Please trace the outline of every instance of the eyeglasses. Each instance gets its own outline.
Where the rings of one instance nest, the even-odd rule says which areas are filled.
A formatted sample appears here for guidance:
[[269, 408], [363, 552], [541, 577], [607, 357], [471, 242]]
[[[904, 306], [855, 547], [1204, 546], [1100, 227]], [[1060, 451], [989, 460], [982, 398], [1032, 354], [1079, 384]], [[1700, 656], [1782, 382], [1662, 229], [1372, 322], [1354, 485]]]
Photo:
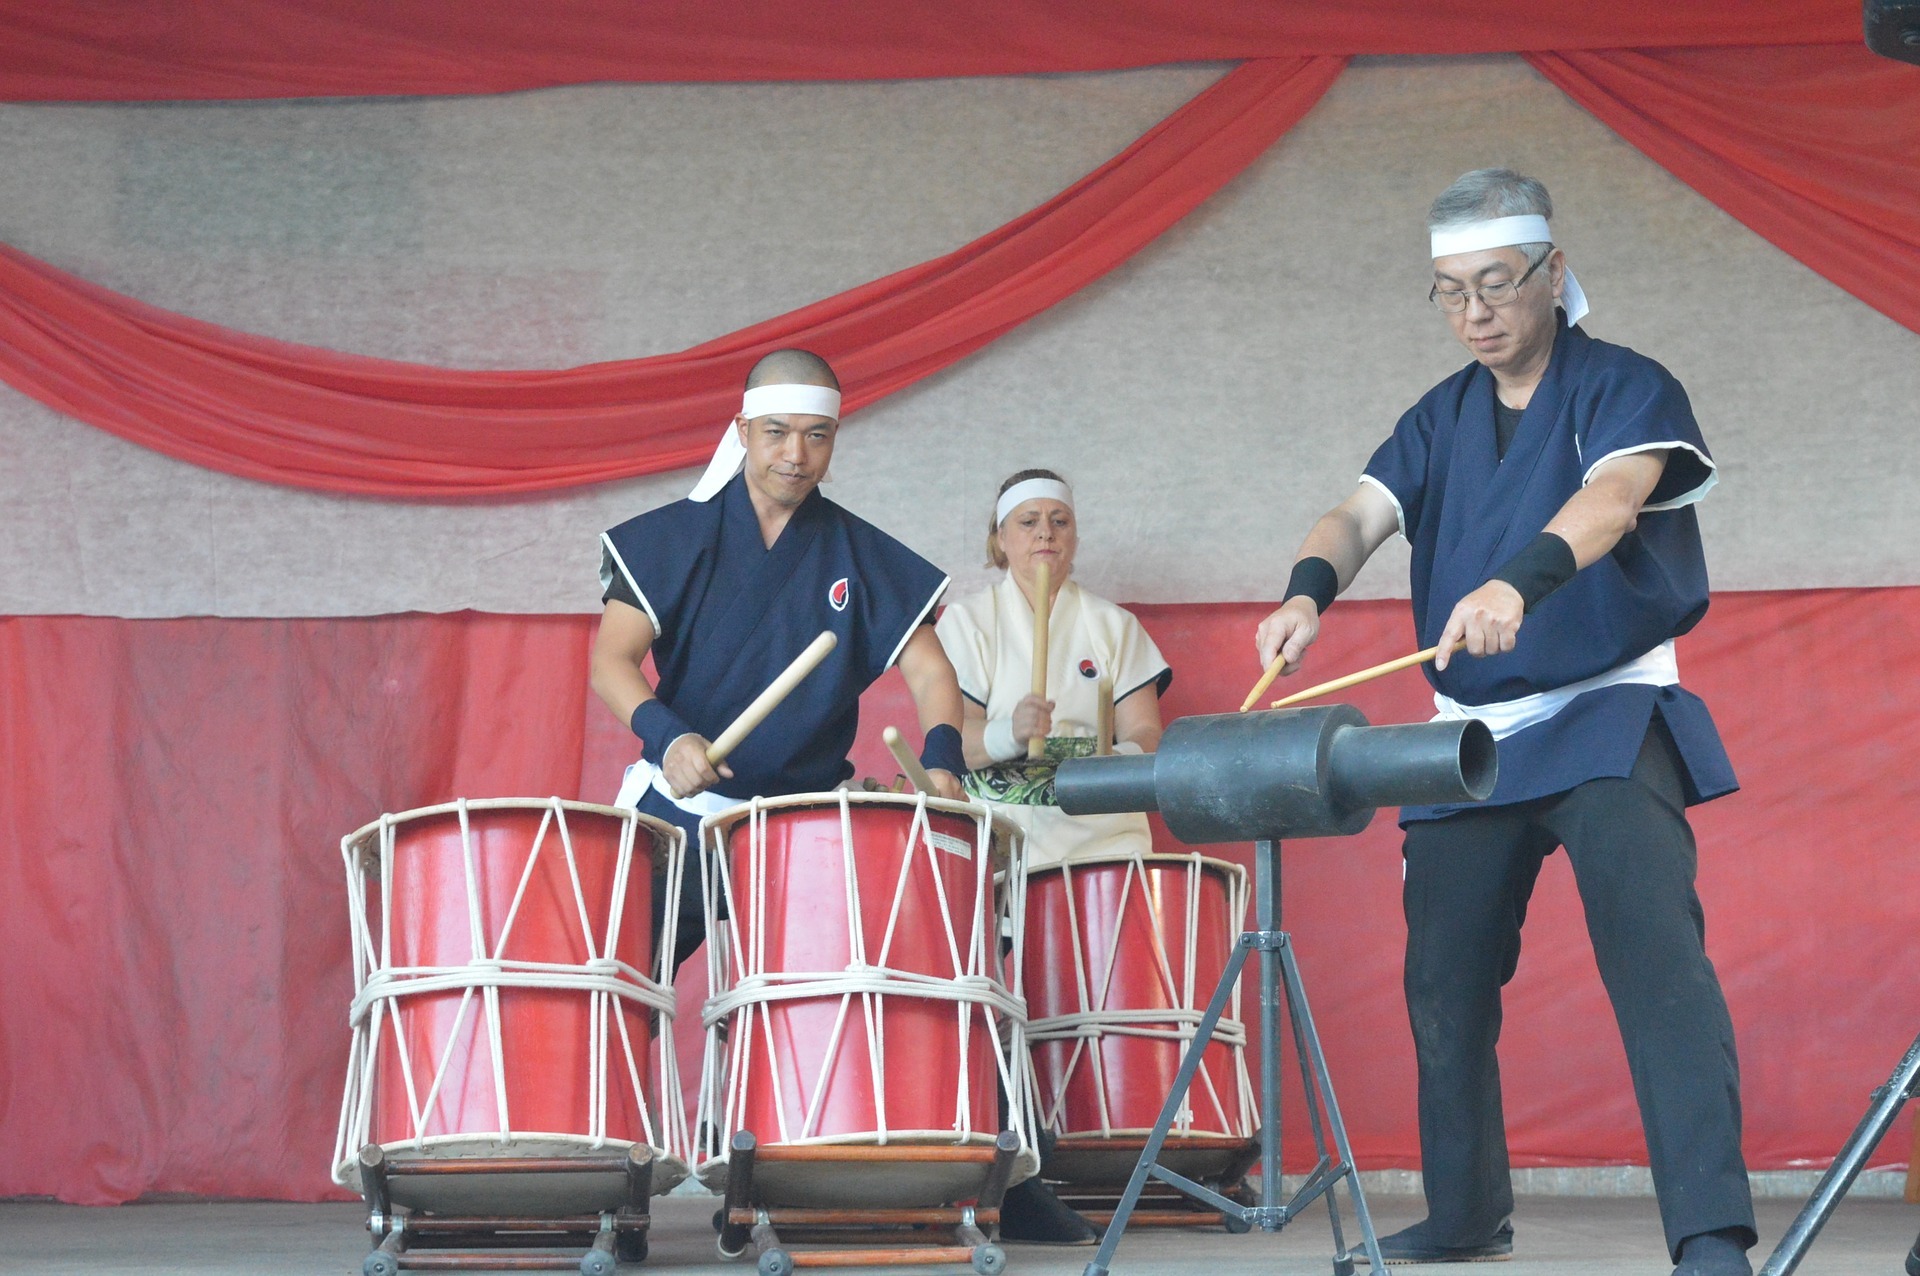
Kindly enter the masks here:
[[1477, 289], [1453, 290], [1440, 290], [1436, 285], [1430, 290], [1428, 300], [1444, 312], [1452, 314], [1462, 313], [1467, 309], [1472, 298], [1476, 296], [1489, 308], [1505, 306], [1515, 299], [1518, 291], [1548, 258], [1543, 257], [1530, 267], [1518, 280], [1497, 282], [1484, 285]]

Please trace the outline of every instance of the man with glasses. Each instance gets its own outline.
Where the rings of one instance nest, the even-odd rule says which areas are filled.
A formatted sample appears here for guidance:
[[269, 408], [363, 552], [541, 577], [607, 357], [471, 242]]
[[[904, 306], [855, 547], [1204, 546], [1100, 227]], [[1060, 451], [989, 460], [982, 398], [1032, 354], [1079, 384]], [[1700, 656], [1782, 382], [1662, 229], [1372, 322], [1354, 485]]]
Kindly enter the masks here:
[[1354, 494], [1316, 523], [1301, 547], [1283, 603], [1257, 630], [1262, 664], [1284, 652], [1291, 674], [1318, 633], [1322, 614], [1375, 550], [1397, 531], [1412, 543], [1411, 600], [1420, 645], [1441, 648], [1428, 672], [1441, 718], [1482, 718], [1499, 741], [1499, 785], [1484, 805], [1404, 808], [1405, 989], [1417, 1056], [1426, 1220], [1380, 1241], [1388, 1262], [1486, 1261], [1511, 1255], [1513, 1206], [1496, 1054], [1503, 986], [1515, 973], [1527, 904], [1544, 857], [1564, 845], [1575, 873], [1596, 958], [1625, 1044], [1675, 1276], [1747, 1276], [1756, 1232], [1741, 1145], [1737, 1066], [1730, 1016], [1704, 945], [1694, 840], [1683, 810], [1738, 786], [1705, 703], [1680, 687], [1673, 642], [1706, 613], [1709, 592], [1695, 510], [1716, 476], [1684, 390], [1660, 364], [1579, 329], [1587, 302], [1549, 231], [1552, 203], [1540, 182], [1500, 168], [1465, 173], [1432, 204], [1433, 302], [1474, 361], [1423, 396], [1374, 454]]

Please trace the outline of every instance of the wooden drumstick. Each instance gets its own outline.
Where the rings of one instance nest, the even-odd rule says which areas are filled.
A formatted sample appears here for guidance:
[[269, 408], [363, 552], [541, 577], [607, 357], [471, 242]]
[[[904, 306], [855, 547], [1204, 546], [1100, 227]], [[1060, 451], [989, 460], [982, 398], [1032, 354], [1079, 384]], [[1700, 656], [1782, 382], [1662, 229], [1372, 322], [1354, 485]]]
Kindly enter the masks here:
[[[1440, 648], [1434, 646], [1307, 689], [1273, 702], [1271, 708], [1286, 707], [1303, 701], [1343, 690], [1401, 670], [1429, 662], [1436, 658]], [[1466, 645], [1464, 641], [1456, 640], [1452, 650], [1458, 652]]]
[[[1048, 630], [1051, 602], [1051, 573], [1049, 564], [1043, 561], [1035, 566], [1036, 579], [1031, 690], [1033, 695], [1041, 699], [1046, 699], [1048, 675]], [[1046, 744], [1045, 736], [1035, 735], [1028, 740], [1027, 755], [1029, 760], [1038, 760], [1044, 757]]]
[[716, 765], [726, 758], [826, 657], [838, 644], [832, 631], [823, 631], [722, 732], [706, 749], [708, 763]]
[[939, 796], [929, 774], [914, 754], [909, 750], [899, 729], [888, 725], [883, 731], [883, 739], [907, 778], [917, 790], [930, 796]]
[[1279, 676], [1286, 662], [1283, 649], [1266, 668], [1258, 681], [1244, 700], [1239, 712], [1248, 712]]
[[1097, 688], [1096, 756], [1105, 756], [1113, 753], [1114, 739], [1114, 712], [1113, 689], [1111, 679], [1102, 677]]

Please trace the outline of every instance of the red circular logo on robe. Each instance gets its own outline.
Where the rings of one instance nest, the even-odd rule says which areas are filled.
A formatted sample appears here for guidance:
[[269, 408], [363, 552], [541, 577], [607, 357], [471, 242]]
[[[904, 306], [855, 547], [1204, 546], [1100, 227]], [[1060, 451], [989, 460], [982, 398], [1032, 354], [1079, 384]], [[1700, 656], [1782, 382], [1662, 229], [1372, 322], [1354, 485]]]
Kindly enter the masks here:
[[1098, 669], [1090, 659], [1083, 659], [1079, 662], [1078, 669], [1081, 675], [1087, 679], [1095, 679], [1098, 675]]
[[842, 577], [831, 586], [828, 592], [828, 600], [833, 609], [837, 611], [844, 611], [848, 604], [850, 589], [850, 578]]

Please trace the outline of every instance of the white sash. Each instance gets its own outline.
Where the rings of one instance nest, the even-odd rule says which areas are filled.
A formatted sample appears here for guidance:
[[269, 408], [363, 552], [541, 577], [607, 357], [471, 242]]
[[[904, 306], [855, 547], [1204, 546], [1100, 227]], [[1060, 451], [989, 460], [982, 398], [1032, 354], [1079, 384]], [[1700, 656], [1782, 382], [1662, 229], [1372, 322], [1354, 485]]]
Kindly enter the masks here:
[[623, 776], [623, 781], [613, 806], [635, 810], [649, 787], [685, 812], [703, 818], [743, 803], [746, 799], [727, 797], [710, 789], [686, 798], [674, 798], [660, 770], [643, 758], [628, 767]]
[[1466, 706], [1438, 692], [1434, 693], [1435, 721], [1477, 718], [1486, 724], [1497, 741], [1553, 717], [1575, 698], [1589, 691], [1620, 684], [1676, 685], [1679, 681], [1674, 640], [1670, 639], [1641, 656], [1595, 676], [1562, 687], [1508, 701]]

